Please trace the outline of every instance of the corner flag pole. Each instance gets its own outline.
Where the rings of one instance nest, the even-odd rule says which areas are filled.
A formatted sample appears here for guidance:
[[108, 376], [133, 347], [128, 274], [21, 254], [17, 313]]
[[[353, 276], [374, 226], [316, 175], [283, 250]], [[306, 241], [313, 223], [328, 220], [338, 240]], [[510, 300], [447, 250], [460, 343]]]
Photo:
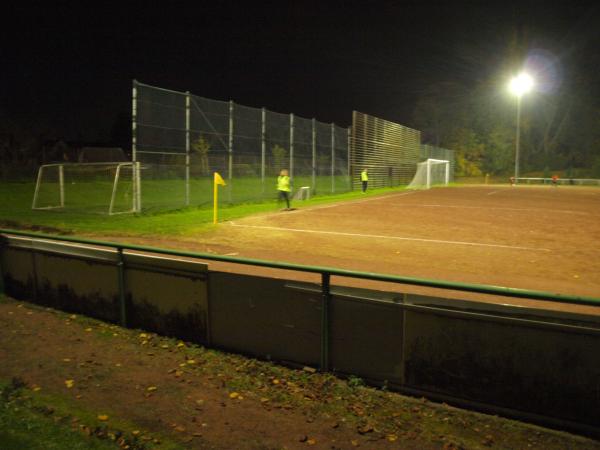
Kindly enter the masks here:
[[213, 219], [213, 224], [217, 224], [217, 219], [218, 199], [218, 185], [220, 185], [225, 186], [226, 184], [222, 177], [216, 172], [214, 172], [213, 189], [214, 196]]

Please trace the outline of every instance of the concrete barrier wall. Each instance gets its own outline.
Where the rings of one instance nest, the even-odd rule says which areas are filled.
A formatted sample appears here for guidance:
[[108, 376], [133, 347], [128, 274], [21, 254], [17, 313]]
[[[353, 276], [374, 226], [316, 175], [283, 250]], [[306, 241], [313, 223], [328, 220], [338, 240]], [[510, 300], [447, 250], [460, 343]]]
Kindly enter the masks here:
[[[452, 401], [483, 405], [489, 410], [527, 414], [543, 422], [558, 421], [573, 429], [600, 435], [600, 321], [595, 317], [525, 308], [333, 286], [325, 297], [321, 285], [288, 280], [210, 271], [207, 265], [193, 260], [171, 259], [155, 254], [118, 251], [111, 249], [18, 238], [10, 238], [3, 246], [0, 261], [6, 293], [13, 297], [118, 323], [124, 319], [127, 325], [265, 359], [318, 367], [325, 361], [330, 370], [342, 374], [359, 376], [375, 384], [384, 384], [391, 388]], [[328, 314], [323, 314], [324, 298], [328, 303]]]
[[[543, 312], [525, 319], [516, 315], [524, 313], [515, 308], [488, 307], [480, 312], [452, 309], [430, 302], [428, 306], [407, 304], [404, 360], [405, 368], [405, 386], [421, 390], [434, 392], [482, 403], [490, 403], [503, 407], [577, 422], [582, 421], [594, 426], [600, 426], [598, 415], [600, 404], [600, 354], [600, 329], [595, 322], [584, 323], [584, 318], [579, 317], [579, 325], [559, 323], [544, 319]], [[565, 314], [565, 322], [576, 322], [578, 317]]]
[[[0, 261], [2, 268], [6, 293], [11, 296], [70, 312], [78, 313], [115, 323], [126, 323], [128, 327], [139, 328], [202, 343], [208, 343], [208, 286], [207, 265], [195, 261], [161, 258], [154, 255], [126, 252], [121, 255], [115, 249], [76, 245], [25, 238], [9, 238], [3, 248]], [[122, 282], [119, 276], [122, 266]], [[123, 287], [121, 296], [120, 283]]]

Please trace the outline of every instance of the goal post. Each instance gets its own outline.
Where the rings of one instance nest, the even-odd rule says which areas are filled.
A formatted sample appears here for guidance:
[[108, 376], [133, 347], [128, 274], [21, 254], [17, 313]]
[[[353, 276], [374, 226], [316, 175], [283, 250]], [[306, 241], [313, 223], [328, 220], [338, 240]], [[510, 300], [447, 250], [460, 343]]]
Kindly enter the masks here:
[[407, 187], [409, 189], [428, 189], [435, 185], [448, 185], [450, 180], [450, 163], [448, 160], [428, 159], [427, 160], [417, 164], [417, 170], [411, 182]]
[[86, 212], [94, 212], [111, 215], [140, 212], [141, 208], [139, 162], [103, 162], [101, 163], [62, 163], [46, 164], [39, 167], [32, 204], [32, 209], [37, 210], [80, 210]]

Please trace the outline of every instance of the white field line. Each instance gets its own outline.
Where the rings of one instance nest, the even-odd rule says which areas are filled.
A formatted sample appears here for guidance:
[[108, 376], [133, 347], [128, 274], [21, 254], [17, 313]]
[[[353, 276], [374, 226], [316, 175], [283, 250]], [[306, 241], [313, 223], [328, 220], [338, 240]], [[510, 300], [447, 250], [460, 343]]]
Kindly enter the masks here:
[[512, 211], [531, 212], [559, 213], [567, 214], [580, 215], [595, 215], [588, 212], [583, 211], [561, 210], [556, 210], [536, 208], [517, 208], [501, 207], [479, 206], [450, 205], [430, 204], [423, 204], [421, 205], [407, 205], [405, 206], [426, 207], [448, 208], [463, 209], [473, 209], [496, 210]]
[[262, 229], [272, 231], [281, 231], [305, 233], [331, 235], [374, 239], [384, 239], [408, 241], [422, 242], [440, 244], [461, 245], [481, 247], [503, 248], [507, 249], [518, 250], [539, 251], [550, 252], [550, 249], [542, 248], [525, 247], [505, 245], [457, 241], [440, 240], [417, 238], [412, 238], [393, 236], [365, 234], [341, 232], [314, 230], [268, 226], [248, 225], [237, 224], [233, 222], [229, 222], [230, 226], [245, 228]]
[[501, 191], [495, 190], [497, 191], [493, 191], [486, 194], [487, 195], [492, 195], [497, 193]]
[[[392, 197], [408, 195], [415, 193], [419, 191], [410, 191], [394, 194], [390, 194], [382, 196], [371, 197], [364, 199], [347, 201], [340, 203], [336, 203], [325, 205], [320, 206], [316, 206], [305, 208], [296, 209], [292, 211], [286, 212], [286, 214], [291, 214], [298, 213], [307, 212], [324, 209], [344, 206], [357, 204], [366, 202], [380, 200], [385, 200]], [[263, 215], [260, 217], [268, 217], [274, 215], [280, 215], [280, 212], [276, 212]]]

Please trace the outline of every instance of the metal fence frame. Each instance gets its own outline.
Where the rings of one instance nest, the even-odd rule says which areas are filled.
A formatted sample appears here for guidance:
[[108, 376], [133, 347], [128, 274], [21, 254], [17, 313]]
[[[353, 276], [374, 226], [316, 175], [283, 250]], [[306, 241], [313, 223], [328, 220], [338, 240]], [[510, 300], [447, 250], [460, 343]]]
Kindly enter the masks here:
[[[349, 178], [348, 167], [336, 168], [336, 156], [343, 152], [343, 160], [350, 161], [350, 151], [349, 130], [331, 123], [327, 124], [311, 119], [305, 119], [293, 114], [282, 114], [269, 111], [264, 108], [259, 109], [237, 104], [233, 101], [225, 102], [207, 99], [193, 95], [188, 92], [180, 92], [148, 85], [133, 79], [132, 98], [132, 160], [136, 162], [147, 163], [144, 159], [144, 154], [173, 155], [181, 156], [185, 170], [185, 198], [182, 203], [186, 206], [190, 206], [190, 177], [192, 137], [194, 133], [203, 133], [208, 131], [197, 129], [199, 121], [215, 136], [226, 155], [226, 162], [222, 164], [223, 177], [231, 183], [234, 178], [234, 156], [239, 154], [235, 149], [238, 141], [251, 138], [260, 140], [260, 175], [264, 194], [266, 190], [267, 142], [269, 141], [270, 117], [285, 120], [285, 127], [279, 125], [281, 136], [278, 140], [288, 147], [287, 166], [278, 169], [288, 168], [292, 183], [297, 172], [294, 162], [297, 157], [294, 150], [301, 144], [305, 147], [310, 147], [311, 189], [314, 193], [317, 187], [318, 155], [318, 129], [328, 128], [329, 139], [328, 143], [331, 161], [328, 172], [331, 179], [331, 194], [336, 192], [335, 176], [337, 171], [345, 172]], [[160, 105], [178, 111], [176, 115], [181, 122], [165, 128], [179, 135], [179, 148], [145, 150], [140, 133], [140, 128], [145, 126], [158, 129], [162, 127], [155, 124], [151, 125], [140, 122], [141, 109], [140, 104], [142, 90], [148, 90], [170, 96], [170, 100], [177, 99], [180, 105]], [[237, 132], [239, 126], [235, 119], [238, 111], [252, 112], [261, 118], [256, 124], [255, 136], [249, 137]], [[223, 110], [227, 109], [228, 130], [217, 130], [208, 116], [210, 112], [204, 110], [205, 105], [219, 105]], [[300, 141], [296, 130], [300, 122], [306, 127], [310, 124], [310, 138], [308, 134], [308, 130], [304, 130], [308, 140]], [[340, 136], [347, 140], [345, 148], [340, 147]], [[347, 190], [353, 188], [348, 177]], [[140, 207], [142, 200], [140, 195], [137, 200]], [[231, 191], [228, 191], [229, 200], [231, 201]], [[222, 113], [221, 121], [226, 120]]]

